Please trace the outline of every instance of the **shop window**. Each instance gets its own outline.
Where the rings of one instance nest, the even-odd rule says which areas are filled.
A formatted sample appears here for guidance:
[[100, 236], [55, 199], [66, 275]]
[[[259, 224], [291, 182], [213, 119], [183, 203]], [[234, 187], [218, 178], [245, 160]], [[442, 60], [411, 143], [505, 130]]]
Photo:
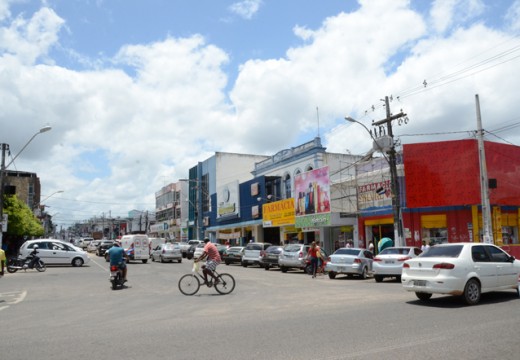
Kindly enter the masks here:
[[422, 231], [422, 239], [428, 244], [432, 245], [446, 243], [448, 242], [448, 235], [447, 237], [448, 232], [446, 228], [431, 228], [427, 229], [423, 228]]

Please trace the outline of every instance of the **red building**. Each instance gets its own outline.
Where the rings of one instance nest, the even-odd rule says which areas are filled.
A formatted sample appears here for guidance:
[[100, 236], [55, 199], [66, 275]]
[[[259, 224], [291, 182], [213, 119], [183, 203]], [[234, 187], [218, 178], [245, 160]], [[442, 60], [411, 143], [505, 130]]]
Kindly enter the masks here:
[[[424, 240], [429, 243], [472, 241], [482, 241], [482, 224], [480, 178], [478, 143], [476, 139], [465, 140], [412, 144], [404, 145], [400, 170], [399, 183], [401, 191], [401, 204], [403, 227], [407, 245], [420, 246]], [[517, 179], [520, 175], [520, 147], [485, 141], [486, 164], [490, 187], [489, 193], [494, 243], [502, 247], [516, 257], [520, 258], [519, 228], [520, 214], [520, 188], [517, 184]], [[371, 236], [376, 240], [384, 236], [393, 237], [393, 218], [391, 207], [386, 206], [386, 211], [373, 215], [362, 209], [359, 222], [360, 237], [371, 241]]]

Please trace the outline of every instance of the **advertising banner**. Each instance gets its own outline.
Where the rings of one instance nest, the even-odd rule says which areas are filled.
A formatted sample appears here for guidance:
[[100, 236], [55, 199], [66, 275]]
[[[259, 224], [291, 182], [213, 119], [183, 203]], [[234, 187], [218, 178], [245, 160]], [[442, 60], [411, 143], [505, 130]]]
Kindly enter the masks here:
[[296, 175], [295, 178], [295, 201], [296, 227], [306, 227], [331, 225], [330, 206], [330, 185], [329, 170], [328, 166]]
[[270, 203], [263, 204], [262, 208], [263, 220], [263, 227], [275, 227], [295, 224], [295, 211], [294, 198], [290, 198]]

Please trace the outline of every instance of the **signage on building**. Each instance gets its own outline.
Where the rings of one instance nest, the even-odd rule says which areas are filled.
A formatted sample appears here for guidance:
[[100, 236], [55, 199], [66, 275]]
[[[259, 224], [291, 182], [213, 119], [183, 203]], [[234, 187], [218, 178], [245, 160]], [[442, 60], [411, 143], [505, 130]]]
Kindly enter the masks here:
[[331, 224], [330, 207], [330, 187], [329, 168], [327, 166], [321, 168], [298, 174], [295, 177], [295, 210], [296, 218], [295, 223], [296, 227], [304, 227], [325, 226]]
[[240, 209], [239, 188], [239, 184], [238, 180], [227, 184], [219, 188], [217, 192], [217, 219], [221, 220], [220, 219], [236, 217], [240, 217]]
[[295, 224], [295, 211], [294, 198], [290, 198], [282, 200], [269, 203], [263, 204], [262, 208], [263, 220], [263, 227], [275, 227]]
[[387, 180], [381, 179], [382, 174], [371, 176], [358, 179], [358, 205], [360, 210], [376, 207], [391, 206], [392, 202], [391, 183], [390, 179]]

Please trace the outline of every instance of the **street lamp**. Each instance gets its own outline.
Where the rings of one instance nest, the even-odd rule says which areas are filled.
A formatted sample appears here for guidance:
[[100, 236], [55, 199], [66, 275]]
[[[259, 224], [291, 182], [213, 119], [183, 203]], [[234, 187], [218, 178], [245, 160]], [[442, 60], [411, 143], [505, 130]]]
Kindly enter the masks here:
[[1, 154], [0, 177], [0, 249], [2, 246], [2, 242], [4, 227], [3, 209], [4, 191], [4, 181], [5, 171], [21, 153], [35, 137], [41, 133], [47, 132], [52, 129], [49, 125], [43, 127], [29, 139], [29, 140], [15, 156], [6, 166], [5, 163], [5, 154], [9, 149], [9, 145], [4, 143], [0, 144], [2, 155]]
[[378, 141], [374, 137], [369, 129], [362, 123], [356, 120], [348, 116], [344, 120], [359, 124], [365, 128], [370, 135], [377, 147], [389, 165], [391, 177], [392, 206], [394, 222], [395, 246], [402, 246], [404, 241], [403, 233], [403, 229], [401, 221], [400, 193], [397, 174], [396, 155], [395, 145], [392, 136], [390, 148], [388, 151], [389, 157], [386, 156], [385, 151]]
[[56, 191], [50, 195], [46, 197], [37, 204], [36, 206], [40, 205], [45, 201], [54, 195], [59, 193], [63, 193], [65, 191], [61, 190], [57, 190], [59, 191]]

